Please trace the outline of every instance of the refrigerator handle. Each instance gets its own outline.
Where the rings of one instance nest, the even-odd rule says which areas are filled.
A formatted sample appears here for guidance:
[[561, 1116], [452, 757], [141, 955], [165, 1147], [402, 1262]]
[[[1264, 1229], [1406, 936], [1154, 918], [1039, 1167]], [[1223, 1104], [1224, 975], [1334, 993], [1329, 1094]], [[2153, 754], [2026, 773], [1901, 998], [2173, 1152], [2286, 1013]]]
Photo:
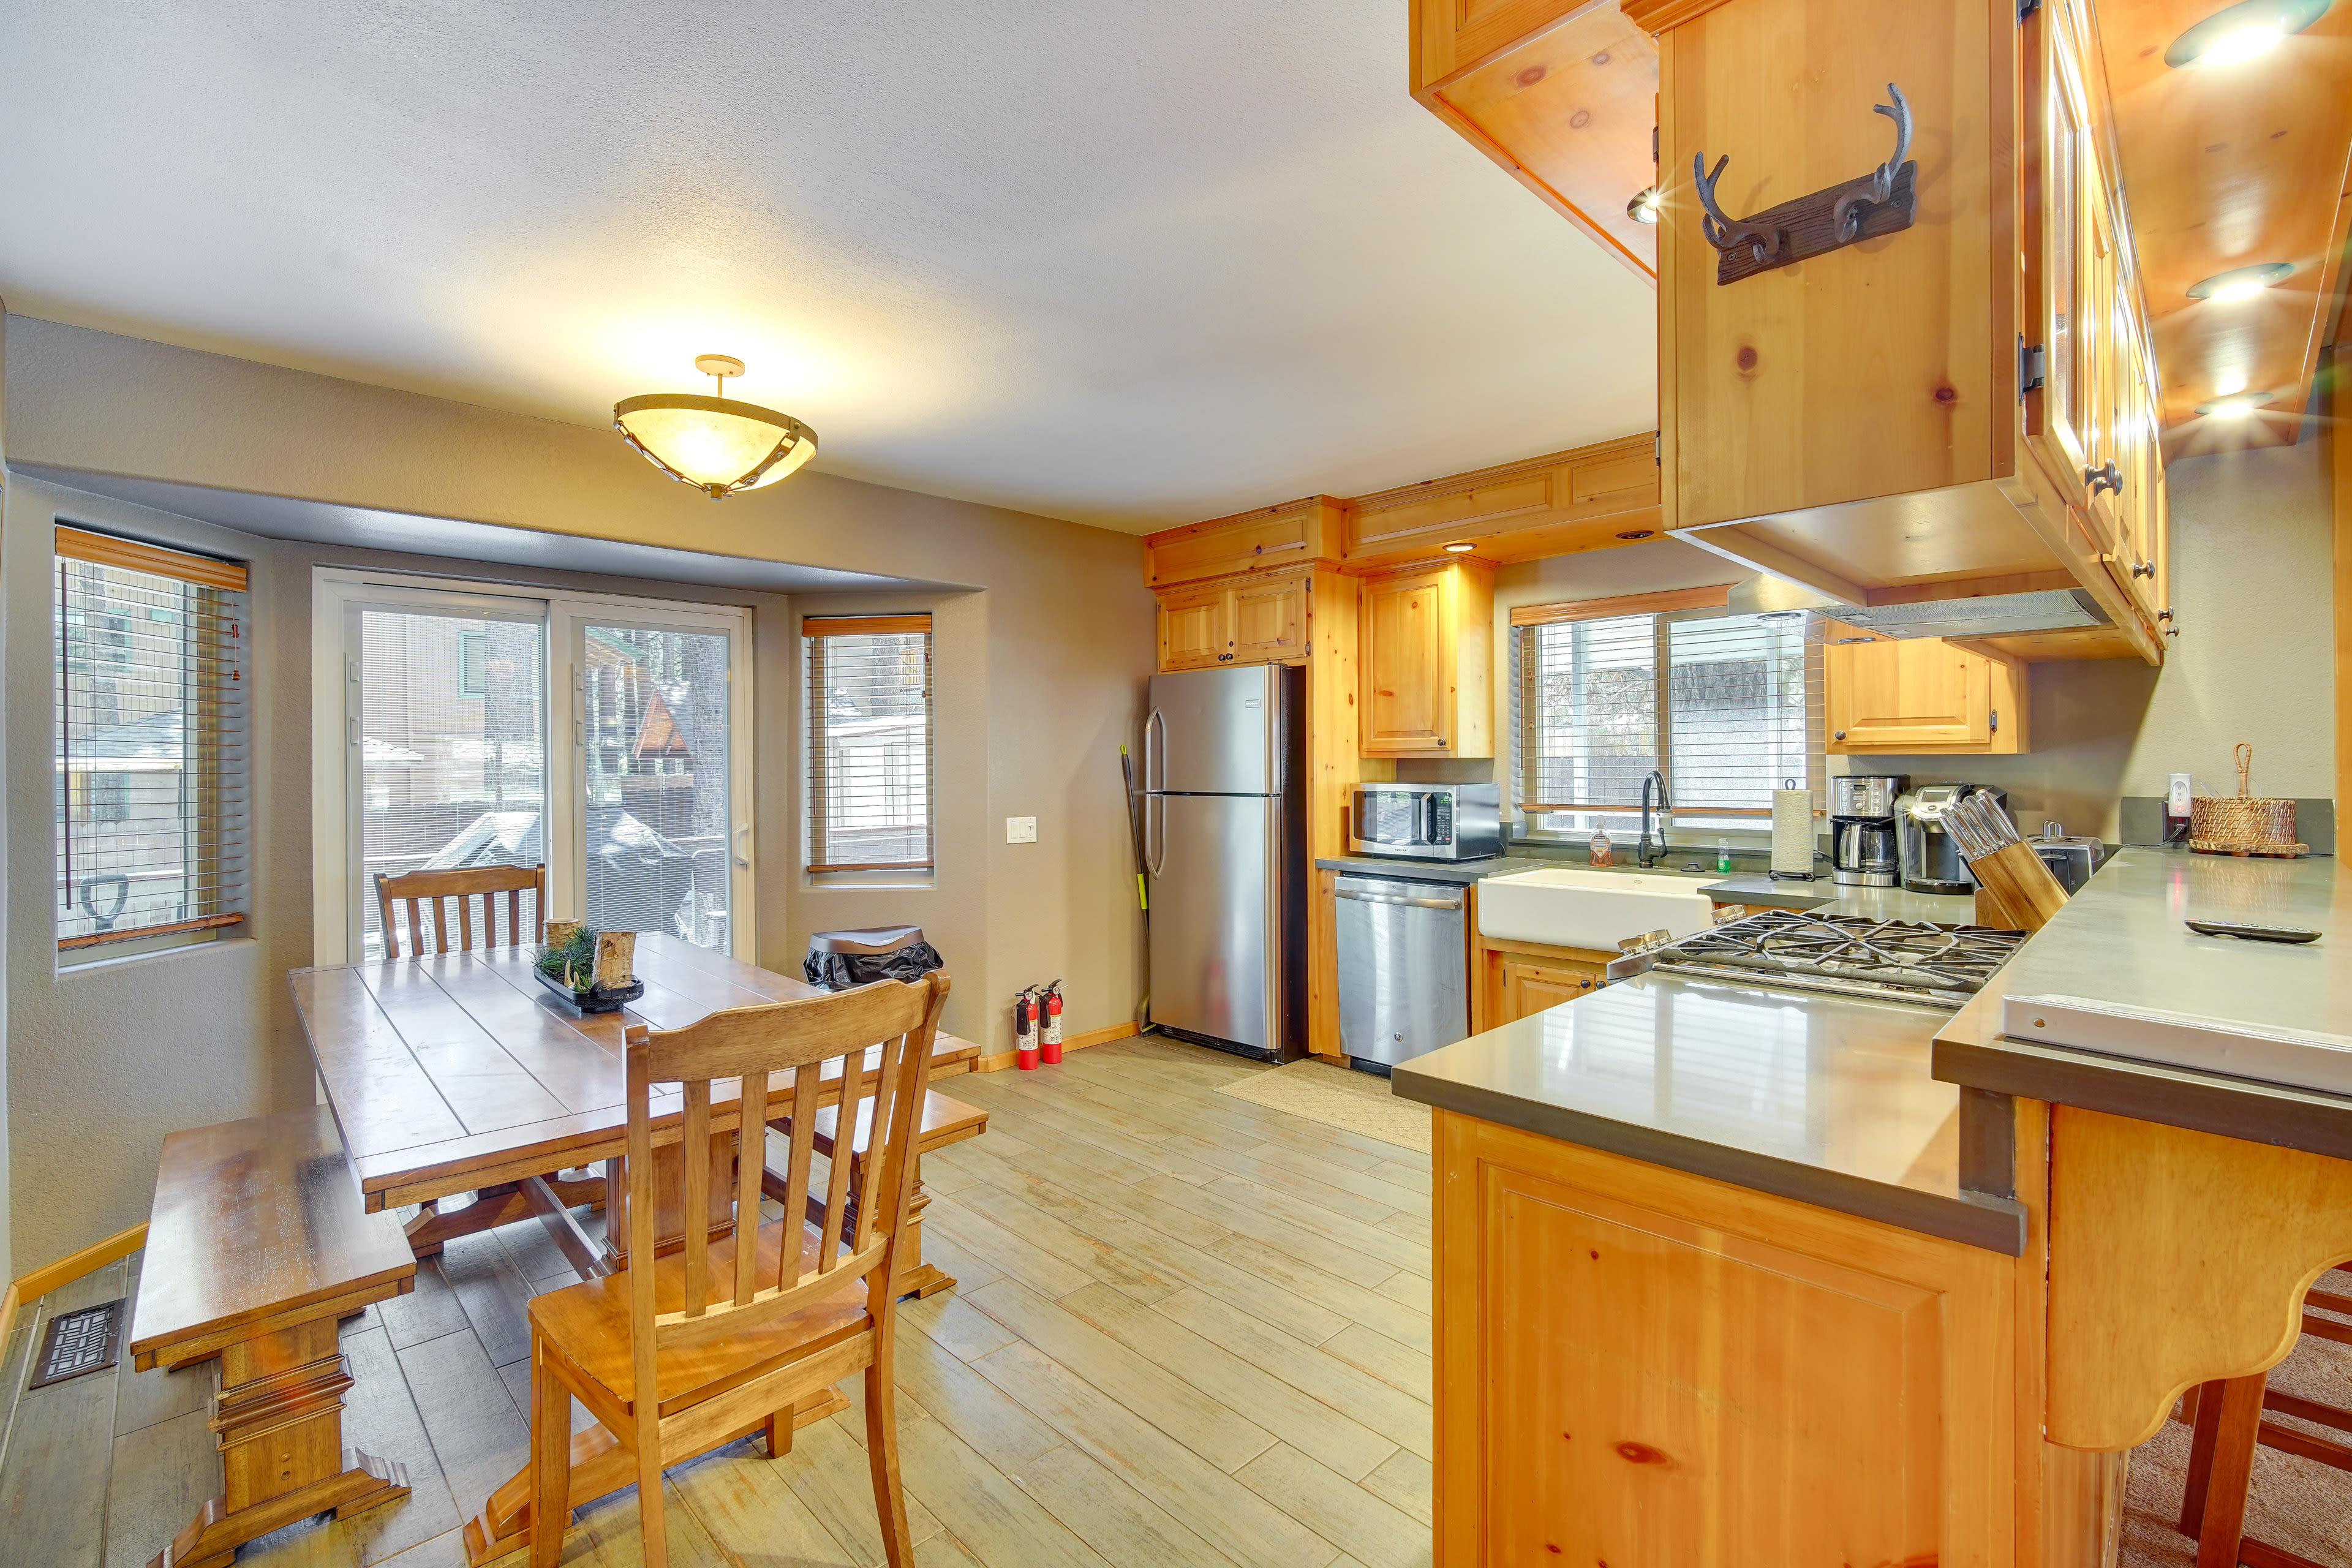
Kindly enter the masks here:
[[[1147, 794], [1164, 788], [1164, 761], [1154, 743], [1154, 729], [1158, 726], [1164, 738], [1165, 723], [1161, 710], [1155, 707], [1148, 713], [1142, 731], [1143, 789]], [[1160, 772], [1155, 774], [1155, 763], [1160, 763]]]
[[[1146, 855], [1147, 869], [1155, 880], [1163, 874], [1167, 848], [1164, 797], [1156, 794], [1147, 794], [1144, 797]], [[1153, 826], [1155, 810], [1158, 814], [1159, 830], [1155, 840]], [[1156, 841], [1158, 853], [1153, 855], [1152, 847]]]

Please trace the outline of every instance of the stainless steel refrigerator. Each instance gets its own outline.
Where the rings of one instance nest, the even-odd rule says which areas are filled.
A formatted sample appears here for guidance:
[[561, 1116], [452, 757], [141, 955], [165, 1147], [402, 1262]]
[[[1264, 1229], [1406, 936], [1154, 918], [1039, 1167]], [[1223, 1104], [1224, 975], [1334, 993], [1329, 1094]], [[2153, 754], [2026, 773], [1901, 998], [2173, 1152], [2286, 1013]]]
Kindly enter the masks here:
[[1141, 811], [1149, 900], [1151, 1023], [1168, 1034], [1261, 1059], [1287, 1060], [1305, 1052], [1306, 861], [1304, 838], [1303, 671], [1294, 666], [1259, 665], [1160, 675], [1151, 679], [1142, 747]]

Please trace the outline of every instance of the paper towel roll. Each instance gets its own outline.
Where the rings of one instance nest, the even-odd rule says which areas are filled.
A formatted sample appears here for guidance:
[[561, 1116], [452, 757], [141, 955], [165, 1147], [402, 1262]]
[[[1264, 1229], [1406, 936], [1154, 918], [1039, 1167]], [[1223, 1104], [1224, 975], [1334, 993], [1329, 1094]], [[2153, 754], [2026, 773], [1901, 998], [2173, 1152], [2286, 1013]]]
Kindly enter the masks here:
[[1772, 831], [1769, 868], [1774, 874], [1811, 876], [1816, 851], [1813, 797], [1809, 790], [1784, 788], [1773, 792]]

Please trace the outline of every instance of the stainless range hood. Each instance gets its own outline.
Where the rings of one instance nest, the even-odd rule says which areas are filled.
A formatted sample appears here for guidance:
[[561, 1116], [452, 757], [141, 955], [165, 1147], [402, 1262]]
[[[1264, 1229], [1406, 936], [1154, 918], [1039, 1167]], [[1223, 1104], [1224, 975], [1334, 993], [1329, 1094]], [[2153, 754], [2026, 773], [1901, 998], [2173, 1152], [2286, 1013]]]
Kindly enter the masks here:
[[1731, 586], [1727, 599], [1728, 614], [1753, 614], [1807, 609], [1888, 637], [1976, 637], [2109, 625], [2109, 618], [2088, 592], [2079, 589], [1958, 598], [1874, 606], [1848, 605], [1808, 587], [1760, 573]]

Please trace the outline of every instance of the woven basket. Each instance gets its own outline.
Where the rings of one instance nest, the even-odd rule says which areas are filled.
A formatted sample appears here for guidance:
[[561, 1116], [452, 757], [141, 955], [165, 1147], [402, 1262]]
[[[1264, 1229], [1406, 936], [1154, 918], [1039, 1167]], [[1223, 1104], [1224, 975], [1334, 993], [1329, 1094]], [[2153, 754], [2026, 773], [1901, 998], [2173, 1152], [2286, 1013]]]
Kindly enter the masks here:
[[2250, 789], [2252, 746], [2242, 742], [2235, 750], [2240, 790], [2234, 797], [2196, 796], [2192, 798], [2189, 847], [2197, 852], [2241, 855], [2307, 855], [2308, 847], [2297, 841], [2295, 803], [2292, 798], [2251, 796]]

